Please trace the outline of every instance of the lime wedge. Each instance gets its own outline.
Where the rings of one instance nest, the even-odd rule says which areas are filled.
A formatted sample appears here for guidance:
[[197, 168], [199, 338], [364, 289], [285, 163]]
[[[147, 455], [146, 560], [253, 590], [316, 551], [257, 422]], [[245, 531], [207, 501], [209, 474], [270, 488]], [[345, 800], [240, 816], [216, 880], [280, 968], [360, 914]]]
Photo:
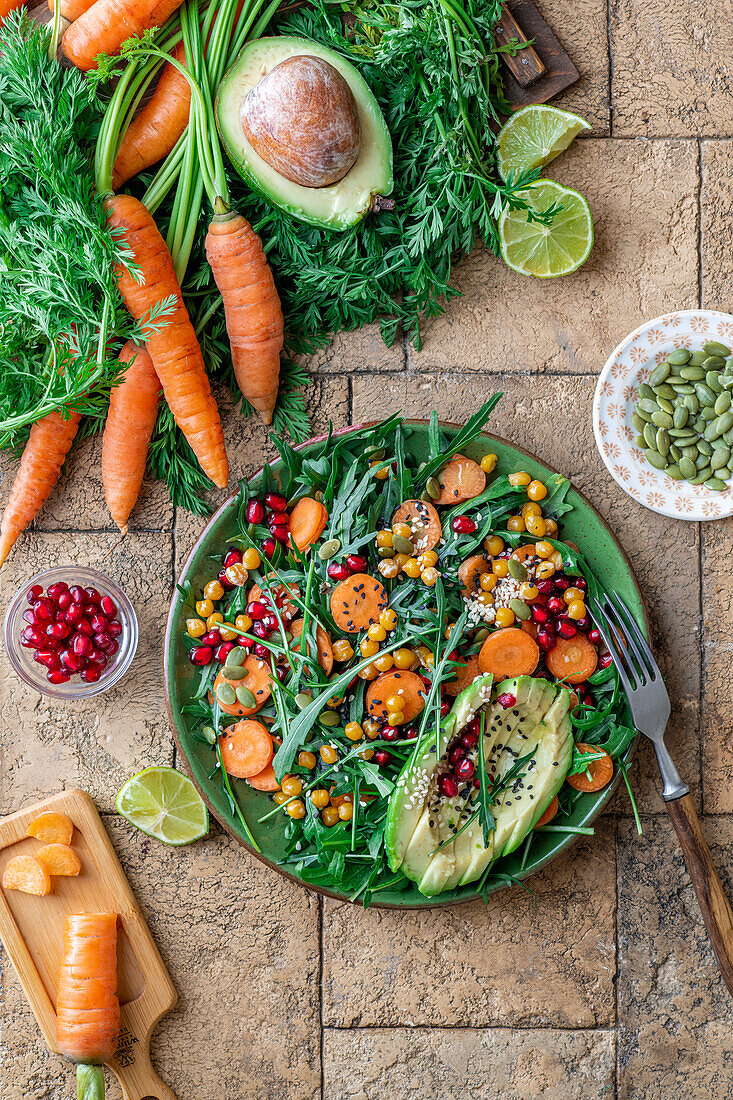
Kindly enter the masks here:
[[190, 779], [172, 768], [160, 766], [145, 768], [126, 782], [117, 795], [116, 804], [117, 811], [141, 831], [169, 845], [178, 846], [188, 844], [205, 836], [209, 827], [208, 810]]
[[512, 172], [514, 180], [520, 172], [546, 165], [567, 148], [580, 131], [592, 128], [581, 116], [546, 105], [530, 105], [518, 111], [508, 120], [499, 133], [497, 141], [497, 167], [501, 178], [505, 181]]
[[587, 202], [583, 196], [550, 180], [540, 179], [521, 194], [536, 212], [546, 211], [555, 203], [561, 204], [562, 208], [548, 225], [527, 221], [527, 210], [504, 210], [498, 224], [502, 256], [509, 267], [522, 274], [543, 278], [552, 278], [573, 272], [586, 261], [593, 243], [593, 226], [591, 213]]

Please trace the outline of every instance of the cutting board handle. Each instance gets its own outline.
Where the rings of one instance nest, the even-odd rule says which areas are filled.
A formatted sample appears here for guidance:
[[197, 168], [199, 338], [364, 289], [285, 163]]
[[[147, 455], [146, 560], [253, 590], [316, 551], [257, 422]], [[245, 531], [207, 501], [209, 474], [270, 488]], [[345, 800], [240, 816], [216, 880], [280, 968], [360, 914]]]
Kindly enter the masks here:
[[177, 1100], [176, 1095], [158, 1076], [154, 1070], [148, 1055], [140, 1051], [132, 1065], [124, 1067], [120, 1067], [116, 1065], [112, 1067], [119, 1081], [123, 1094], [123, 1100], [170, 1100]]

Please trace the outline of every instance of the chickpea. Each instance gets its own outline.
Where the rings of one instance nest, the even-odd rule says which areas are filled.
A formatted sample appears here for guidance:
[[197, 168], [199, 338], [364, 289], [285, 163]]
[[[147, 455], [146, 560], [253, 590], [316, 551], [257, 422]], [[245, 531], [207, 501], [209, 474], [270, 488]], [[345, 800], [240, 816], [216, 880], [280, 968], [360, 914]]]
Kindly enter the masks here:
[[286, 812], [292, 819], [299, 820], [305, 817], [306, 809], [304, 802], [300, 799], [296, 799], [293, 801], [288, 803], [286, 807]]
[[495, 557], [503, 551], [505, 547], [504, 541], [497, 535], [492, 535], [485, 539], [484, 543], [484, 547], [489, 554]]
[[207, 583], [204, 588], [204, 597], [209, 600], [216, 601], [222, 598], [224, 593], [223, 587], [217, 578]]
[[338, 808], [338, 816], [340, 820], [347, 822], [352, 820], [354, 811], [353, 803], [348, 802], [343, 802]]
[[522, 471], [518, 471], [508, 475], [509, 484], [513, 487], [525, 487], [529, 486], [532, 480], [531, 476], [529, 473]]
[[330, 804], [329, 792], [323, 788], [314, 788], [310, 793], [310, 798], [314, 806], [318, 809], [322, 809]]
[[345, 733], [347, 738], [352, 741], [358, 741], [362, 739], [364, 735], [363, 729], [360, 723], [356, 722], [349, 722], [345, 728]]
[[508, 567], [508, 563], [506, 559], [499, 558], [494, 560], [492, 563], [492, 571], [496, 577], [501, 578], [507, 577], [509, 571]]
[[298, 766], [311, 770], [315, 768], [317, 761], [315, 754], [309, 751], [301, 751], [298, 756]]
[[260, 567], [262, 560], [260, 555], [256, 549], [250, 547], [243, 552], [243, 563], [246, 568], [250, 570], [255, 570]]
[[299, 795], [302, 791], [302, 780], [297, 776], [291, 776], [289, 775], [284, 777], [281, 783], [281, 791], [288, 796]]
[[189, 618], [186, 623], [186, 629], [189, 636], [196, 638], [201, 637], [206, 631], [206, 624], [201, 619], [195, 618]]
[[354, 650], [348, 639], [339, 639], [333, 643], [333, 653], [335, 660], [342, 662], [350, 660], [354, 655]]
[[196, 611], [199, 616], [205, 619], [213, 613], [214, 609], [213, 600], [206, 598], [208, 599], [203, 599], [196, 602]]
[[394, 661], [391, 653], [385, 653], [375, 659], [374, 663], [375, 667], [381, 672], [387, 672], [393, 667]]
[[397, 669], [404, 670], [410, 669], [415, 661], [415, 654], [411, 648], [404, 647], [393, 651], [392, 656], [394, 665]]
[[498, 460], [498, 456], [492, 453], [488, 453], [482, 457], [480, 464], [483, 471], [488, 474], [492, 473], [496, 467]]
[[393, 532], [389, 530], [380, 530], [376, 536], [376, 544], [378, 548], [392, 548]]
[[360, 643], [360, 651], [363, 657], [371, 657], [376, 655], [379, 651], [379, 643], [366, 636]]
[[335, 825], [339, 820], [339, 809], [331, 805], [329, 805], [321, 810], [321, 818], [325, 826], [330, 827]]
[[397, 614], [392, 608], [388, 608], [380, 613], [379, 621], [386, 631], [392, 631], [397, 624], [398, 618]]
[[540, 501], [546, 497], [548, 491], [545, 485], [541, 482], [537, 480], [532, 480], [528, 486], [527, 490], [528, 496], [531, 501]]
[[376, 642], [380, 642], [386, 639], [386, 631], [385, 627], [378, 623], [374, 623], [368, 627], [367, 633], [368, 638]]
[[319, 751], [321, 759], [325, 764], [335, 764], [339, 758], [337, 750], [334, 746], [326, 744], [322, 746]]

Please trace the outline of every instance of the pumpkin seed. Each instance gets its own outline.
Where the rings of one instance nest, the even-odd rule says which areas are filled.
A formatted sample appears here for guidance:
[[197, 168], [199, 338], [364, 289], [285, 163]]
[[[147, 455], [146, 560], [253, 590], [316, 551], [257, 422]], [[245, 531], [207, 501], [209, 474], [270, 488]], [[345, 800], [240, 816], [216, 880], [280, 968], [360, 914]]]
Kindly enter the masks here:
[[691, 354], [689, 350], [685, 348], [677, 348], [668, 355], [667, 360], [672, 366], [680, 366], [686, 364], [690, 359]]
[[527, 620], [531, 617], [531, 613], [529, 607], [519, 599], [514, 598], [510, 600], [509, 607], [517, 618], [521, 620]]
[[724, 390], [730, 390], [733, 386], [733, 375], [727, 375], [722, 378], [722, 383]]
[[490, 631], [486, 628], [482, 628], [478, 630], [474, 636], [474, 641], [479, 644], [486, 640], [489, 635]]
[[244, 686], [239, 686], [236, 690], [236, 699], [241, 705], [247, 708], [255, 707], [257, 702], [255, 695], [251, 690]]
[[236, 694], [235, 689], [225, 682], [224, 682], [216, 687], [216, 696], [219, 702], [225, 706], [232, 706], [236, 701]]
[[711, 457], [710, 464], [711, 468], [715, 471], [720, 470], [727, 466], [730, 456], [730, 448], [727, 446], [715, 449]]
[[652, 371], [649, 380], [650, 387], [655, 387], [660, 385], [665, 382], [671, 371], [671, 366], [669, 362], [663, 361], [656, 366]]
[[377, 551], [378, 555], [381, 559], [391, 559], [395, 557], [395, 550], [390, 547], [379, 547]]
[[441, 494], [441, 485], [437, 478], [431, 476], [426, 483], [426, 490], [431, 499], [434, 500], [439, 498]]
[[646, 411], [650, 416], [655, 413], [658, 409], [656, 401], [648, 398], [641, 398], [637, 404], [637, 410], [642, 413]]
[[330, 560], [341, 548], [341, 541], [336, 538], [326, 541], [319, 549], [317, 554], [322, 561]]
[[338, 713], [332, 710], [330, 710], [320, 715], [319, 720], [322, 725], [331, 728], [341, 724], [341, 719]]
[[412, 556], [414, 553], [414, 546], [411, 540], [399, 534], [394, 534], [392, 540], [392, 546], [395, 551], [399, 553], [403, 553]]
[[683, 456], [679, 461], [679, 468], [683, 477], [689, 480], [697, 475], [697, 468], [694, 461], [687, 456]]
[[684, 405], [676, 408], [673, 415], [673, 424], [674, 428], [684, 428], [689, 418], [689, 409]]
[[525, 581], [528, 575], [525, 567], [521, 562], [514, 558], [510, 557], [508, 563], [508, 569], [511, 576], [516, 580], [521, 581]]
[[682, 448], [682, 455], [693, 460], [697, 457], [698, 451], [696, 444], [691, 446], [686, 446]]
[[707, 466], [698, 472], [698, 473], [694, 478], [690, 479], [690, 483], [694, 485], [699, 485], [705, 483], [709, 478], [713, 476], [713, 472], [710, 466]]
[[648, 445], [643, 435], [639, 434], [634, 437], [634, 445], [641, 448], [646, 448], [647, 444]]
[[733, 373], [733, 356], [726, 358], [725, 370], [725, 374], [729, 375]]
[[674, 384], [674, 389], [678, 395], [683, 396], [690, 394], [694, 394], [694, 384], [681, 381]]
[[716, 419], [716, 415], [713, 407], [708, 406], [701, 410], [700, 417], [704, 424], [709, 423]]
[[700, 453], [699, 452], [695, 460], [696, 468], [698, 471], [704, 468], [710, 464], [710, 456]]
[[671, 456], [675, 462], [679, 462], [682, 455], [680, 448], [673, 444], [670, 447], [669, 452]]
[[226, 668], [226, 676], [227, 680], [232, 681], [243, 680], [250, 674], [246, 668], [239, 666], [230, 666]]
[[713, 477], [707, 480], [706, 485], [707, 488], [714, 491], [722, 491], [727, 487], [725, 481], [717, 477]]
[[667, 399], [663, 397], [658, 397], [657, 402], [660, 408], [661, 409], [666, 412], [670, 415], [672, 415], [674, 411], [674, 406], [672, 402]]
[[655, 441], [656, 449], [661, 455], [665, 457], [669, 454], [670, 444], [670, 439], [668, 431], [664, 428], [659, 428], [656, 433], [656, 439]]
[[667, 464], [666, 459], [661, 456], [656, 450], [650, 448], [645, 451], [647, 461], [654, 467], [660, 470], [664, 469]]
[[295, 705], [301, 710], [305, 709], [313, 700], [313, 698], [311, 694], [307, 692], [300, 692], [295, 697]]
[[640, 383], [638, 390], [639, 397], [641, 398], [653, 400], [655, 396], [654, 390], [652, 389], [651, 385], [644, 383]]
[[725, 357], [717, 355], [710, 355], [704, 362], [702, 365], [703, 369], [708, 372], [722, 370], [725, 366]]
[[683, 476], [680, 469], [678, 465], [674, 464], [670, 464], [664, 471], [666, 475], [675, 480], [682, 480]]
[[705, 370], [700, 366], [687, 366], [680, 369], [679, 373], [681, 377], [690, 381], [702, 381], [705, 377]]
[[701, 434], [705, 428], [706, 422], [702, 415], [698, 415], [694, 421], [693, 426], [697, 433]]
[[732, 446], [733, 446], [733, 429], [723, 433], [723, 438], [725, 442]]
[[671, 437], [678, 440], [695, 439], [697, 434], [694, 429], [689, 426], [689, 424], [683, 428], [672, 428], [668, 430]]
[[642, 432], [647, 421], [634, 412], [631, 417], [632, 423], [636, 430]]
[[703, 350], [709, 354], [707, 355], [713, 355], [725, 357], [731, 355], [731, 349], [727, 347], [718, 341], [708, 341], [703, 344]]
[[720, 415], [726, 412], [731, 408], [731, 404], [733, 399], [730, 392], [724, 390], [717, 398], [714, 407], [716, 414]]
[[658, 411], [652, 414], [652, 423], [659, 427], [663, 427], [668, 429], [673, 427], [673, 417], [667, 412], [660, 409]]
[[364, 454], [369, 455], [372, 460], [379, 460], [385, 457], [387, 451], [383, 448], [378, 448], [371, 444], [364, 449]]
[[202, 734], [208, 743], [212, 745], [216, 743], [217, 739], [216, 731], [210, 725], [206, 725], [201, 729]]
[[702, 406], [713, 406], [715, 402], [716, 396], [712, 390], [704, 383], [700, 382], [697, 382], [694, 387], [695, 392]]
[[722, 392], [723, 387], [720, 381], [718, 371], [708, 371], [706, 375], [706, 383], [714, 393], [718, 393]]
[[672, 401], [676, 396], [676, 392], [675, 388], [665, 382], [654, 387], [654, 392], [655, 396], [665, 398]]
[[642, 434], [645, 440], [645, 446], [655, 448], [656, 444], [656, 438], [657, 430], [653, 424], [646, 425]]
[[694, 393], [684, 396], [684, 404], [691, 414], [696, 414], [699, 410], [700, 405], [697, 397]]
[[698, 350], [692, 352], [689, 361], [689, 365], [700, 366], [708, 357], [708, 353], [704, 351]]
[[723, 436], [719, 436], [716, 440], [712, 441], [711, 440], [714, 451], [718, 449], [722, 449], [728, 446]]
[[729, 410], [719, 416], [714, 423], [715, 427], [715, 435], [713, 438], [723, 435], [723, 433], [733, 428], [733, 411]]
[[[637, 420], [642, 420], [642, 426], [643, 428], [643, 423], [650, 422], [652, 415], [640, 409], [637, 404], [635, 415], [637, 416]], [[656, 403], [655, 408], [656, 410]]]
[[236, 646], [230, 650], [225, 659], [225, 668], [228, 669], [234, 667], [242, 666], [248, 655], [248, 650], [244, 647], [240, 646]]

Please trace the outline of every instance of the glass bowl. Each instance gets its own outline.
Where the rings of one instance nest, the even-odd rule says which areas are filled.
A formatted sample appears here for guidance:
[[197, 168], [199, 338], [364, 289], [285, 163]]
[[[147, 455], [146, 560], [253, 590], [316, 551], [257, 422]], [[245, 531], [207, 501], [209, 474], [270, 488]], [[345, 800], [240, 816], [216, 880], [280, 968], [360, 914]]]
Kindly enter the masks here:
[[[107, 690], [119, 681], [131, 664], [138, 644], [138, 624], [133, 606], [118, 585], [106, 575], [90, 568], [68, 565], [38, 573], [25, 582], [15, 595], [7, 609], [4, 622], [4, 644], [12, 666], [22, 680], [42, 694], [59, 700], [68, 701], [90, 698]], [[34, 650], [21, 646], [20, 633], [28, 625], [22, 618], [23, 613], [29, 606], [27, 594], [32, 585], [38, 584], [46, 591], [50, 585], [64, 580], [69, 586], [78, 584], [84, 587], [94, 586], [102, 596], [109, 595], [117, 606], [122, 632], [115, 638], [120, 648], [110, 658], [99, 679], [92, 683], [85, 683], [77, 673], [65, 683], [51, 684], [46, 677], [47, 668], [33, 659]]]

